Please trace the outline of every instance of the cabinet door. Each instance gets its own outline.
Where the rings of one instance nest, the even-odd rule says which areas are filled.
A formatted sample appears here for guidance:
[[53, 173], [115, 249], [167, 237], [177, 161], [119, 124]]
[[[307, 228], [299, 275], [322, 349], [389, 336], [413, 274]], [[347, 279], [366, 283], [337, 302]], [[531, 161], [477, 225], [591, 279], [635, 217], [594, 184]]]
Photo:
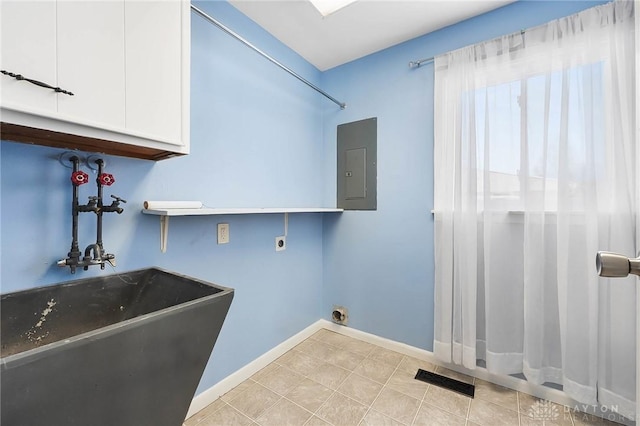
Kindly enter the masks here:
[[[56, 2], [34, 1], [1, 0], [0, 5], [0, 34], [1, 40], [0, 69], [8, 71], [32, 79], [56, 86]], [[24, 81], [20, 81], [6, 75], [0, 75], [0, 99], [3, 107], [42, 114], [50, 114], [55, 112], [57, 95], [53, 90], [40, 87]]]
[[70, 117], [75, 122], [82, 122], [106, 128], [124, 128], [125, 123], [124, 102], [125, 97], [124, 32], [124, 0], [92, 1], [65, 1], [57, 1], [58, 84], [74, 93], [73, 97], [59, 95], [58, 110], [61, 118]]
[[182, 114], [185, 107], [187, 112], [189, 105], [183, 105], [183, 78], [182, 73], [183, 55], [183, 33], [182, 16], [184, 12], [183, 3], [178, 0], [163, 0], [131, 1], [127, 0], [125, 7], [126, 96], [126, 129], [157, 140], [176, 145], [182, 145], [183, 126]]

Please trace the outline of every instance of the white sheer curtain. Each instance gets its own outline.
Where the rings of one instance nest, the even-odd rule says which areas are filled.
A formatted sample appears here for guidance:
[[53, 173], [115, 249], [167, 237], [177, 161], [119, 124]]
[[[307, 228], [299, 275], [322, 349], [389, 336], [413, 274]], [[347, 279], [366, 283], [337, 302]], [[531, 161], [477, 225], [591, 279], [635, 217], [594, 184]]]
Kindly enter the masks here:
[[627, 417], [635, 416], [635, 282], [634, 278], [610, 280], [597, 277], [594, 258], [599, 249], [635, 255], [636, 189], [639, 177], [635, 164], [635, 91], [634, 14], [632, 1], [616, 1], [519, 33], [451, 52], [435, 59], [435, 329], [434, 353], [441, 359], [475, 369], [477, 359], [484, 359], [489, 372], [504, 374], [523, 373], [531, 383], [560, 383], [567, 394], [582, 403], [611, 406]]

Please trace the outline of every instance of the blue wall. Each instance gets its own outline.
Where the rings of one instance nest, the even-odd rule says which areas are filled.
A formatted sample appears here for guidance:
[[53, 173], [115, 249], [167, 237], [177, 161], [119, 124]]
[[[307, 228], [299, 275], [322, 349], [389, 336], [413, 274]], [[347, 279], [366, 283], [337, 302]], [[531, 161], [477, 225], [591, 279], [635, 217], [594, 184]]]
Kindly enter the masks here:
[[[154, 265], [235, 288], [235, 298], [198, 392], [207, 388], [319, 319], [322, 295], [322, 217], [317, 214], [290, 215], [286, 251], [275, 253], [275, 237], [283, 234], [284, 215], [220, 216], [171, 218], [167, 254], [159, 251], [159, 218], [140, 214], [144, 199], [200, 200], [211, 207], [321, 207], [323, 190], [322, 100], [317, 94], [196, 15], [192, 13], [192, 91], [191, 98], [192, 154], [185, 157], [157, 162], [106, 156], [106, 171], [115, 175], [116, 183], [105, 190], [105, 195], [116, 194], [128, 200], [123, 215], [105, 215], [104, 248], [117, 255], [117, 272]], [[70, 171], [56, 160], [62, 150], [3, 141], [0, 146], [1, 164], [2, 293], [73, 279], [113, 272], [94, 269], [71, 276], [68, 269], [54, 266], [56, 260], [66, 257], [71, 242]], [[197, 5], [318, 85], [321, 73], [225, 2], [204, 2]], [[85, 213], [81, 217], [80, 241], [83, 248], [95, 240], [95, 216]], [[216, 223], [230, 223], [230, 244], [216, 245]], [[95, 192], [95, 185], [80, 186], [82, 201]]]
[[[433, 314], [433, 243], [432, 200], [433, 66], [410, 70], [406, 63], [551, 20], [595, 4], [588, 2], [521, 2], [322, 73], [281, 44], [224, 1], [194, 3], [349, 106], [344, 111], [209, 24], [192, 14], [192, 90], [191, 97], [192, 155], [157, 163], [107, 156], [106, 171], [114, 174], [117, 182], [105, 192], [127, 198], [125, 214], [105, 216], [105, 248], [117, 255], [119, 272], [154, 265], [235, 288], [235, 298], [198, 392], [207, 388], [323, 316], [328, 319], [334, 303], [349, 307], [351, 327], [431, 350]], [[4, 293], [112, 271], [79, 271], [75, 277], [53, 265], [66, 256], [70, 242], [70, 171], [58, 163], [59, 150], [2, 141], [0, 148], [0, 291]], [[335, 158], [336, 124], [378, 116], [378, 212], [347, 212], [341, 215], [290, 214], [286, 252], [274, 252], [274, 237], [283, 234], [283, 215], [180, 217], [171, 219], [167, 254], [159, 253], [159, 219], [140, 214], [142, 202], [148, 199], [197, 199], [212, 207], [335, 206]], [[81, 217], [80, 239], [83, 246], [91, 243], [95, 230], [92, 216]], [[216, 245], [216, 223], [230, 223], [230, 244]], [[79, 191], [83, 198], [93, 193], [88, 184]]]
[[322, 312], [326, 315], [335, 304], [349, 307], [351, 327], [432, 351], [433, 333], [433, 219], [430, 212], [433, 207], [433, 63], [413, 70], [408, 67], [409, 61], [425, 58], [548, 22], [598, 4], [594, 2], [574, 1], [520, 1], [494, 11], [415, 39], [325, 72], [322, 77], [322, 88], [348, 105], [342, 113], [329, 105], [324, 108], [325, 180], [325, 204], [335, 203], [336, 167], [336, 125], [343, 123], [378, 116], [378, 155], [377, 160], [378, 182], [378, 210], [374, 212], [346, 212], [339, 217], [330, 216], [324, 217], [324, 295]]

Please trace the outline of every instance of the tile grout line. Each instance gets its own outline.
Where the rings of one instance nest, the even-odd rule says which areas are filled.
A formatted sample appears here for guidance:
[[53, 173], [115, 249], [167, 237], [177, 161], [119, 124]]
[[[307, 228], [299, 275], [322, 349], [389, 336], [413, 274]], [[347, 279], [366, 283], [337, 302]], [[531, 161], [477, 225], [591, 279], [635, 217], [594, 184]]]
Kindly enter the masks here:
[[[232, 399], [228, 402], [222, 399], [223, 394], [215, 401], [222, 401], [222, 406], [216, 409], [203, 418], [192, 426], [197, 426], [203, 423], [207, 419], [212, 416], [226, 406], [228, 406], [245, 417], [249, 418], [253, 421], [252, 419], [234, 407], [230, 403]], [[214, 403], [211, 403], [201, 411], [212, 405]], [[187, 421], [185, 420], [182, 425], [186, 425]], [[249, 377], [246, 381], [251, 380]], [[252, 382], [257, 383], [256, 380]], [[195, 416], [197, 414], [197, 413], [193, 415]]]
[[[328, 389], [332, 390], [331, 395], [316, 408], [316, 410], [312, 412], [304, 407], [291, 400], [283, 395], [282, 398], [287, 400], [300, 407], [306, 411], [312, 414], [310, 418], [305, 422], [305, 426], [314, 417], [318, 417], [324, 421], [332, 426], [335, 426], [327, 420], [319, 416], [317, 416], [317, 412], [323, 407], [336, 392], [337, 391], [326, 387], [324, 384], [320, 383], [306, 375], [303, 375], [304, 379], [310, 380]], [[285, 367], [287, 366], [282, 366]]]
[[[466, 426], [470, 422], [469, 417], [471, 409], [471, 405], [475, 398], [471, 398], [470, 396], [462, 395], [469, 399], [469, 403], [466, 409], [466, 412], [464, 416], [458, 414], [444, 408], [441, 408], [436, 405], [429, 402], [425, 402], [427, 405], [432, 406], [441, 410], [449, 414], [460, 418], [464, 418]], [[458, 373], [454, 371], [442, 366], [436, 365], [433, 372], [438, 375], [451, 378], [455, 380], [459, 380], [452, 377], [447, 376], [439, 370], [442, 369], [456, 373]], [[431, 388], [436, 389], [441, 389], [447, 392], [454, 394], [463, 395], [445, 387], [440, 386], [432, 384], [429, 384], [428, 392]], [[472, 380], [470, 384], [475, 386], [476, 378], [471, 376], [467, 376]], [[426, 392], [425, 397], [426, 399]]]
[[[408, 356], [374, 344], [368, 344], [374, 347], [374, 349], [370, 350], [367, 355], [350, 351], [341, 346], [337, 346], [331, 343], [320, 340], [314, 340], [314, 341], [328, 345], [338, 350], [342, 350], [364, 357], [360, 364], [366, 359], [370, 359], [377, 362], [381, 362], [390, 365], [380, 360], [370, 357], [376, 348], [385, 349], [402, 355], [401, 360], [396, 365], [394, 369], [386, 380], [381, 389], [371, 403], [367, 405], [367, 409], [361, 421], [368, 415], [377, 400], [384, 389], [396, 390], [388, 386], [392, 377], [399, 371], [402, 363]], [[331, 398], [336, 393], [360, 403], [362, 403], [351, 397], [340, 392], [338, 389], [349, 377], [354, 374], [359, 377], [372, 380], [367, 377], [356, 372], [357, 366], [351, 370], [348, 370], [350, 373], [337, 387], [329, 398]], [[427, 388], [422, 396], [418, 409], [414, 415], [412, 421], [407, 425], [412, 425], [417, 417], [419, 410], [422, 405], [425, 396], [430, 386], [431, 385], [427, 385]], [[411, 395], [408, 395], [403, 392], [399, 392], [402, 394], [412, 398], [417, 399]], [[353, 340], [358, 341], [358, 339], [350, 338]], [[381, 383], [374, 380], [373, 381], [377, 383]], [[394, 421], [398, 421], [397, 419], [393, 419]], [[326, 405], [326, 402], [321, 405]], [[345, 368], [338, 365], [338, 367]], [[408, 424], [403, 422], [399, 423]], [[314, 355], [308, 354], [308, 355], [312, 356]]]
[[[260, 424], [260, 422], [258, 422], [258, 418], [267, 411], [272, 408], [278, 403], [283, 400], [285, 400], [293, 404], [311, 414], [311, 417], [304, 423], [306, 424], [314, 415], [314, 413], [292, 400], [286, 397], [286, 395], [275, 390], [270, 388], [264, 384], [260, 383], [264, 387], [268, 389], [277, 394], [280, 398], [271, 406], [263, 411], [254, 422]], [[298, 374], [304, 378], [302, 380], [286, 392], [287, 393], [294, 389], [306, 379], [313, 380], [309, 378], [288, 368], [284, 365], [278, 364], [279, 368], [284, 368], [297, 374]]]
[[[263, 387], [273, 392], [280, 397], [280, 398], [271, 405], [264, 410], [255, 420], [251, 419], [254, 423], [261, 424], [258, 420], [260, 416], [261, 416], [281, 401], [285, 400], [293, 404], [311, 414], [311, 417], [304, 424], [308, 423], [315, 415], [315, 412], [311, 412], [311, 411], [292, 400], [288, 398], [283, 394], [275, 390], [270, 388], [258, 380], [254, 380], [254, 383], [258, 383]], [[290, 391], [296, 387], [306, 379], [316, 382], [323, 386], [322, 384], [314, 380], [306, 375], [293, 370], [286, 365], [277, 362], [277, 359], [268, 365], [276, 364], [279, 367], [277, 369], [283, 368], [301, 376], [304, 379], [288, 390]], [[321, 359], [300, 350], [294, 348], [300, 345], [298, 344], [285, 353], [283, 356], [287, 353], [295, 350], [301, 354], [309, 356], [315, 359], [321, 360]], [[317, 343], [325, 343], [314, 339], [311, 339], [312, 340]], [[309, 337], [302, 342], [309, 340], [310, 337]], [[272, 373], [267, 373], [265, 377], [269, 375]], [[252, 380], [251, 377], [246, 380]], [[268, 367], [267, 365], [263, 369]], [[323, 403], [321, 406], [325, 404]], [[281, 357], [277, 358], [280, 359]]]
[[305, 424], [309, 422], [308, 421], [315, 416], [315, 413], [311, 411], [292, 400], [283, 395], [277, 394], [281, 396], [281, 399], [276, 402], [276, 404], [282, 400], [285, 400], [293, 404], [311, 414], [311, 416], [305, 423]]
[[425, 399], [428, 392], [430, 390], [431, 384], [427, 384], [427, 387], [420, 401], [420, 403], [417, 410], [411, 423], [411, 425], [414, 425], [418, 415], [419, 414], [421, 409], [422, 409], [423, 404], [425, 404]]
[[[427, 384], [427, 387], [423, 395], [415, 415], [410, 425], [414, 425], [416, 421], [417, 417], [420, 412], [420, 411], [425, 403], [428, 404], [425, 401], [427, 395], [432, 386], [431, 384]], [[434, 373], [437, 368], [438, 367], [434, 365], [433, 371]], [[466, 418], [465, 420], [465, 425], [466, 423]]]
[[[232, 409], [238, 413], [242, 416], [250, 420], [252, 422], [250, 423], [255, 423], [255, 420], [250, 417], [230, 404], [227, 403], [228, 406]], [[218, 411], [220, 410], [215, 410]], [[207, 417], [209, 417], [208, 415]]]
[[[279, 397], [275, 402], [268, 406], [262, 411], [257, 415], [255, 419], [246, 414], [235, 407], [233, 405], [229, 404], [231, 407], [235, 409], [246, 417], [250, 419], [251, 419], [252, 423], [258, 423], [258, 418], [267, 411], [274, 406], [284, 397], [278, 393], [275, 392], [269, 388], [262, 384], [256, 381], [254, 381], [254, 383], [269, 391], [273, 392], [275, 394]], [[238, 398], [241, 395], [238, 395], [234, 400]], [[244, 390], [241, 394], [245, 392]]]
[[[469, 398], [471, 399], [468, 406], [467, 411], [465, 418], [465, 425], [472, 421], [469, 418], [471, 410], [471, 407], [475, 398], [475, 391], [476, 379], [474, 376], [472, 379], [472, 384], [474, 387], [474, 398]], [[518, 415], [518, 426], [520, 426], [520, 420]]]
[[[389, 382], [392, 376], [398, 369], [402, 361], [402, 359], [395, 367], [393, 371], [386, 380], [381, 389], [371, 403], [366, 406], [367, 409], [364, 414], [359, 423], [360, 424], [372, 409], [373, 406], [376, 401]], [[337, 393], [364, 405], [360, 402], [348, 396], [338, 392], [338, 388], [353, 374], [366, 379], [368, 378], [355, 372], [356, 367], [352, 370], [350, 370], [350, 374], [338, 385], [331, 395], [316, 411], [318, 411]], [[385, 350], [381, 346], [370, 344], [375, 347], [368, 353], [358, 365], [359, 366], [365, 359], [371, 359], [378, 362], [383, 362], [370, 357], [374, 351], [376, 346]], [[348, 352], [355, 353], [338, 346], [335, 346], [327, 342], [321, 342], [337, 348], [335, 349], [345, 350]], [[405, 355], [401, 354], [404, 360]], [[349, 338], [355, 340], [359, 339]], [[379, 382], [373, 381], [379, 383]]]
[[[360, 422], [361, 423], [362, 421], [368, 414], [372, 409], [373, 406], [378, 399], [380, 395], [384, 390], [389, 383], [391, 379], [395, 373], [398, 369], [402, 361], [403, 358], [404, 360], [405, 355], [403, 355], [403, 357], [399, 363], [396, 366], [394, 370], [389, 376], [376, 396], [368, 407], [368, 408]], [[369, 356], [374, 351], [372, 350], [368, 356], [365, 358], [369, 358]], [[394, 419], [392, 420], [399, 421], [395, 419]], [[378, 361], [376, 360], [374, 359], [374, 361]]]
[[[337, 393], [343, 396], [353, 400], [359, 403], [360, 402], [343, 394], [338, 392], [338, 388], [354, 373], [355, 367], [353, 370], [349, 370], [331, 363], [323, 360], [312, 355], [308, 354], [310, 356], [326, 363], [349, 371], [349, 374], [341, 381], [336, 385], [336, 389], [331, 389], [332, 391], [331, 395], [316, 409], [312, 416], [305, 424], [309, 422], [315, 415], [333, 426], [333, 423], [331, 423], [326, 419], [317, 415], [318, 411], [327, 404], [328, 401]], [[344, 350], [348, 352], [353, 353], [339, 346], [320, 340], [312, 339], [313, 335], [308, 338], [320, 343], [325, 344], [337, 350]], [[305, 378], [313, 381], [321, 385], [326, 387], [324, 384], [320, 383], [313, 379], [305, 375]], [[363, 358], [363, 360], [368, 358], [368, 355]], [[356, 340], [358, 339], [348, 338], [351, 339]]]
[[[465, 426], [469, 426], [469, 425], [471, 421], [469, 418], [470, 413], [471, 409], [471, 404], [472, 404], [475, 397], [475, 392], [474, 394], [474, 398], [470, 398], [470, 401], [467, 408], [465, 418]], [[475, 387], [475, 378], [473, 378], [473, 383], [472, 383]]]
[[[315, 410], [317, 411], [313, 413], [314, 417], [318, 411], [324, 406], [325, 406], [330, 399], [337, 393], [345, 397], [353, 400], [359, 403], [360, 402], [356, 400], [343, 394], [338, 392], [338, 389], [347, 379], [349, 377], [355, 372], [351, 371], [349, 373], [340, 383], [336, 385], [336, 389], [332, 389], [332, 394]], [[316, 381], [309, 377], [307, 377], [308, 379], [320, 384], [321, 385], [326, 387], [325, 385]], [[322, 417], [318, 416], [319, 417], [323, 420], [329, 423], [329, 421]], [[329, 424], [333, 425], [332, 423]]]
[[[324, 421], [328, 423], [333, 426], [333, 423], [331, 423], [327, 420], [325, 418], [321, 417], [318, 415], [317, 414], [320, 409], [324, 407], [337, 391], [336, 390], [332, 390], [332, 394], [318, 407], [314, 413], [314, 416], [318, 416], [320, 418]], [[309, 379], [312, 380], [314, 379]]]

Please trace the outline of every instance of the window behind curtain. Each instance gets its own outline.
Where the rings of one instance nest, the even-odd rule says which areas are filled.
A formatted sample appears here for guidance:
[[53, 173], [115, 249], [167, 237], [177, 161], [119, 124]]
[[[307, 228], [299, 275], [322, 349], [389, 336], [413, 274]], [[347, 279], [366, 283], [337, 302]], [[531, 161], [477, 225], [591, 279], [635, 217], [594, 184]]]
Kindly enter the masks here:
[[[605, 141], [602, 84], [602, 62], [597, 62], [547, 74], [534, 75], [525, 79], [502, 83], [478, 89], [465, 95], [461, 101], [463, 116], [469, 117], [470, 108], [474, 108], [474, 123], [468, 123], [462, 129], [472, 129], [476, 142], [478, 210], [495, 210], [522, 211], [527, 203], [548, 212], [557, 211], [558, 191], [558, 177], [560, 173], [560, 141], [563, 134], [567, 135], [564, 154], [564, 170], [570, 182], [570, 193], [578, 196], [585, 185], [599, 179], [605, 179]], [[584, 130], [583, 118], [589, 123], [590, 129]], [[563, 120], [562, 114], [568, 114], [567, 121]], [[485, 170], [489, 170], [487, 183]]]

